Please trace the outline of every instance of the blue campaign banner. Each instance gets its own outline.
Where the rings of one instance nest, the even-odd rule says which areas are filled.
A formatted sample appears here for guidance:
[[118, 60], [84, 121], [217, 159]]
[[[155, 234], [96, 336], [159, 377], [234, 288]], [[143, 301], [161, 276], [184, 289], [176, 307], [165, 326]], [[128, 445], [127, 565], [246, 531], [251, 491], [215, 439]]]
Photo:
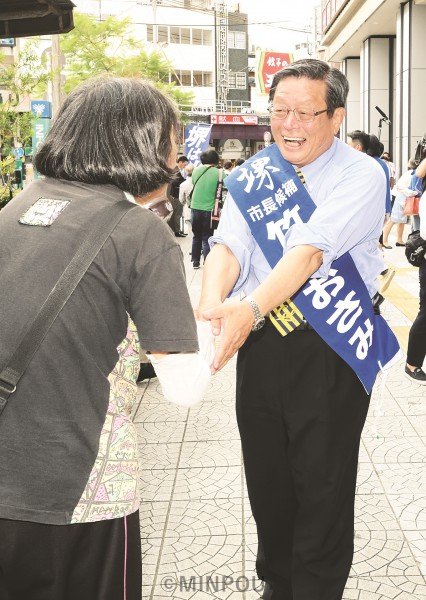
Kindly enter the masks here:
[[185, 126], [185, 132], [184, 153], [190, 163], [194, 164], [196, 166], [200, 165], [200, 154], [209, 148], [212, 125], [198, 124], [193, 124]]
[[35, 114], [37, 118], [51, 118], [52, 111], [51, 108], [51, 102], [42, 100], [36, 100], [30, 102], [30, 111]]
[[[401, 353], [397, 339], [383, 317], [374, 313], [371, 298], [350, 254], [346, 253], [334, 262], [327, 278], [310, 278], [291, 299], [300, 312], [330, 347], [349, 364], [365, 387], [370, 394], [378, 372], [390, 366], [400, 358]], [[291, 164], [285, 160], [275, 144], [261, 151], [228, 176], [227, 187], [247, 223], [263, 254], [272, 268], [282, 259], [285, 234], [293, 224], [307, 222], [315, 209], [315, 205], [301, 179], [301, 173], [297, 173]]]

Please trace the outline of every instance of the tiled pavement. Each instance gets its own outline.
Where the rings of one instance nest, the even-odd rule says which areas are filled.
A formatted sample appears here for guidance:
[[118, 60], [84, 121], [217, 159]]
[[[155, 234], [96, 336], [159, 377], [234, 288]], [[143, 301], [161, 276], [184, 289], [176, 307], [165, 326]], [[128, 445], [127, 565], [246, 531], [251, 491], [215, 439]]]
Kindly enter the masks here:
[[[235, 361], [231, 361], [223, 371], [214, 377], [205, 400], [197, 407], [186, 409], [168, 404], [162, 397], [157, 379], [140, 384], [140, 402], [135, 415], [142, 458], [142, 488], [141, 525], [143, 568], [143, 600], [193, 600], [232, 599], [253, 600], [259, 598], [261, 589], [254, 572], [256, 536], [246, 492], [239, 439], [234, 412]], [[360, 457], [356, 503], [355, 559], [344, 596], [344, 600], [426, 600], [426, 388], [405, 379], [402, 362], [380, 378], [374, 389], [368, 419], [364, 429]], [[385, 260], [398, 271], [388, 291], [383, 311], [405, 349], [409, 328], [418, 308], [418, 271], [409, 267], [401, 248], [386, 250]], [[189, 261], [190, 238], [181, 241], [186, 263], [189, 290], [195, 303], [201, 285], [202, 269], [194, 272]]]

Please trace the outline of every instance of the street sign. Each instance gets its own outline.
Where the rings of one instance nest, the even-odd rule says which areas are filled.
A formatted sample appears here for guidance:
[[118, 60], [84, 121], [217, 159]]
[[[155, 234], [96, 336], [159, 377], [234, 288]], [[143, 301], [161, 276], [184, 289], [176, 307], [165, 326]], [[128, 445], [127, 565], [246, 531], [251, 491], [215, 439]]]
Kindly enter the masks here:
[[18, 158], [22, 158], [24, 155], [24, 149], [21, 147], [16, 147], [18, 148], [14, 148], [13, 152], [15, 157]]
[[218, 125], [258, 125], [258, 116], [256, 115], [239, 114], [235, 115], [231, 114], [210, 114], [210, 120], [211, 124]]
[[42, 100], [32, 100], [30, 103], [30, 111], [38, 117], [36, 118], [51, 118], [52, 111], [51, 110], [51, 102]]
[[261, 95], [265, 95], [269, 94], [270, 89], [274, 75], [288, 64], [293, 61], [293, 55], [290, 53], [285, 53], [266, 51], [261, 51], [257, 53], [257, 63], [256, 74], [257, 72], [256, 89]]
[[[32, 143], [33, 153], [35, 154], [39, 146], [42, 144], [48, 133], [51, 125], [51, 120], [42, 118], [36, 120], [33, 124]], [[34, 179], [38, 179], [39, 177], [38, 173], [34, 170]]]

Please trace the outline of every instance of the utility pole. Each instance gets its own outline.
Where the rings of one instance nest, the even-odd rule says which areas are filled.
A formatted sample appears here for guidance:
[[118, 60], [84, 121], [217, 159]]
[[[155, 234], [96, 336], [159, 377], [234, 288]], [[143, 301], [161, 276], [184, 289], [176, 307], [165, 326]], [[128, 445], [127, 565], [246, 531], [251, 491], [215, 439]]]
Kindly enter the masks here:
[[53, 74], [52, 83], [52, 108], [53, 118], [57, 114], [62, 102], [61, 79], [62, 60], [58, 34], [54, 34], [52, 37], [51, 60], [51, 65]]
[[157, 51], [158, 41], [158, 35], [157, 14], [157, 0], [152, 0], [153, 16], [153, 41], [154, 47]]

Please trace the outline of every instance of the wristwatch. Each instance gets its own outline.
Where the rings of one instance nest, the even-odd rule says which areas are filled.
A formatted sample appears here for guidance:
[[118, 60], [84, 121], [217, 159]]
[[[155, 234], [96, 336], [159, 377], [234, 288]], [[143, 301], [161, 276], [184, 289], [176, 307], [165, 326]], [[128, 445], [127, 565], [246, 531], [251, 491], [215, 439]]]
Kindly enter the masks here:
[[264, 326], [265, 322], [265, 317], [262, 315], [258, 306], [254, 299], [250, 296], [245, 296], [242, 300], [246, 302], [250, 305], [254, 315], [254, 323], [252, 327], [252, 331], [258, 331]]

